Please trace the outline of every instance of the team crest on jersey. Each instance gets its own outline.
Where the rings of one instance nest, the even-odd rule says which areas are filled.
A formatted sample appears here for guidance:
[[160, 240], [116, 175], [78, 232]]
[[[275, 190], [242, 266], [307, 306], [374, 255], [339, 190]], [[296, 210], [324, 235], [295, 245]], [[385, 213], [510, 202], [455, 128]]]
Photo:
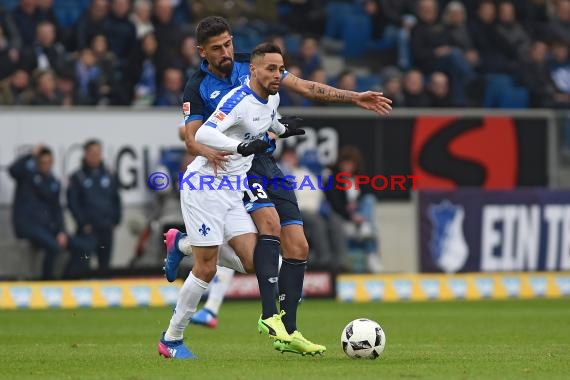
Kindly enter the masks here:
[[216, 120], [221, 122], [222, 121], [225, 119], [226, 115], [226, 114], [219, 110], [215, 112], [213, 116]]
[[183, 114], [186, 116], [190, 115], [190, 102], [184, 102], [182, 106]]

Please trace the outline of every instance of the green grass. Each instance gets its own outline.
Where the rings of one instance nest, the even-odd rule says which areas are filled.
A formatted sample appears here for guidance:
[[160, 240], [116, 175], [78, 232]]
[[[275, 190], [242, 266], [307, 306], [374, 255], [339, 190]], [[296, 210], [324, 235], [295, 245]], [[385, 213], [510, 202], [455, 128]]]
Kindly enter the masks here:
[[[186, 334], [191, 348], [200, 358], [194, 361], [175, 361], [159, 358], [156, 345], [160, 332], [166, 328], [171, 313], [169, 309], [89, 309], [32, 311], [26, 310], [0, 311], [0, 378], [69, 379], [259, 379], [427, 379], [431, 378], [452, 379], [540, 379], [570, 378], [570, 300], [558, 300], [402, 303], [340, 304], [333, 301], [305, 300], [300, 309], [300, 328], [307, 337], [329, 347], [324, 357], [302, 357], [291, 354], [281, 354], [273, 350], [269, 339], [256, 333], [256, 322], [260, 308], [258, 302], [228, 302], [223, 307], [219, 326], [214, 331], [191, 325]], [[340, 347], [340, 333], [347, 322], [358, 317], [366, 317], [379, 321], [386, 333], [388, 346], [379, 360], [353, 360], [345, 357]]]

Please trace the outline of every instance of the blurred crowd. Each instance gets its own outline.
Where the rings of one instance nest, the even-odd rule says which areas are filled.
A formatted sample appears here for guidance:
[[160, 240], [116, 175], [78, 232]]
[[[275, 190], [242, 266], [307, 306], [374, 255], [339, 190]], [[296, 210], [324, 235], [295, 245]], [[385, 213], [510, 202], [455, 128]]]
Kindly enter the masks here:
[[[486, 0], [464, 1], [434, 0], [364, 0], [342, 1], [307, 0], [152, 0], [3, 0], [0, 4], [0, 105], [95, 105], [178, 106], [186, 79], [199, 68], [200, 61], [193, 32], [196, 23], [203, 17], [215, 14], [227, 17], [232, 24], [235, 51], [248, 51], [258, 43], [268, 40], [280, 44], [285, 52], [288, 70], [296, 75], [350, 90], [381, 89], [399, 107], [544, 107], [565, 108], [570, 106], [570, 0]], [[309, 106], [313, 104], [292, 94], [282, 92], [282, 106]]]

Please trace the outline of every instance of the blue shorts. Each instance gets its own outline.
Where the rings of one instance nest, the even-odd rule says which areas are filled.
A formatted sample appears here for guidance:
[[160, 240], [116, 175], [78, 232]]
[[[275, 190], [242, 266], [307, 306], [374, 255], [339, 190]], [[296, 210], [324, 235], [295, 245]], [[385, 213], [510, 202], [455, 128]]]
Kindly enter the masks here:
[[289, 180], [285, 178], [283, 173], [278, 167], [274, 158], [271, 155], [265, 154], [263, 155], [256, 155], [253, 160], [251, 168], [247, 174], [248, 178], [249, 191], [244, 192], [244, 204], [247, 212], [251, 213], [258, 209], [265, 207], [275, 207], [280, 218], [281, 226], [296, 224], [303, 225], [301, 214], [293, 187]]

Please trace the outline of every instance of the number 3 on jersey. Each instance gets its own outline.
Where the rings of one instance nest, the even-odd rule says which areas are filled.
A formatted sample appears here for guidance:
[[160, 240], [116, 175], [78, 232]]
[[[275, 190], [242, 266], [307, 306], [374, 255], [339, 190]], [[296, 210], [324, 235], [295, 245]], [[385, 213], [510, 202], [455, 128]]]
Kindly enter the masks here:
[[246, 192], [249, 198], [249, 202], [254, 202], [258, 200], [259, 199], [267, 199], [268, 197], [260, 183], [253, 183], [250, 185], [250, 189], [247, 189]]

